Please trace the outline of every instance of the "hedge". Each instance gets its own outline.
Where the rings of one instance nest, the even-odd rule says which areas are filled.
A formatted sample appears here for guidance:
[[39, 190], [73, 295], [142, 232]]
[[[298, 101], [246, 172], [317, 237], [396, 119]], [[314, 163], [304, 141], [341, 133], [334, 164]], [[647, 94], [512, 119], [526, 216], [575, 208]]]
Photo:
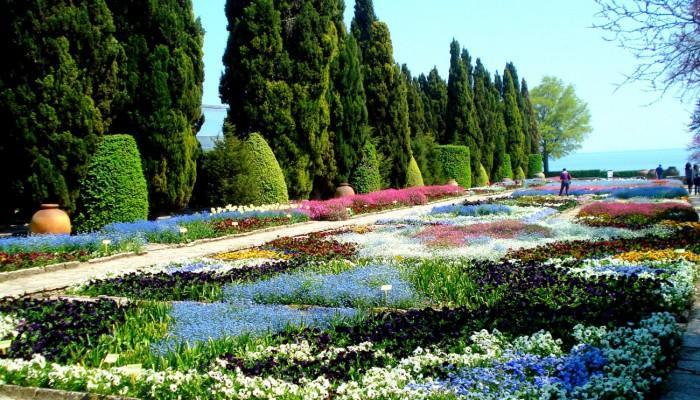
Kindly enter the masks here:
[[[593, 170], [571, 170], [569, 171], [573, 178], [607, 178], [607, 170], [599, 170], [595, 169]], [[640, 172], [640, 170], [625, 170], [621, 171], [613, 171], [613, 177], [618, 178], [631, 178], [644, 176]], [[546, 173], [546, 177], [558, 177], [561, 171], [550, 171]]]
[[471, 187], [471, 179], [470, 152], [468, 146], [456, 145], [438, 145], [438, 154], [442, 170], [442, 175], [447, 179], [455, 179], [459, 185], [465, 188]]
[[503, 161], [500, 167], [500, 173], [499, 175], [504, 179], [506, 178], [513, 179], [513, 173], [511, 161], [510, 156], [509, 154], [504, 154], [503, 159]]
[[381, 176], [379, 170], [379, 163], [377, 157], [376, 150], [373, 144], [368, 141], [363, 147], [359, 163], [355, 168], [351, 175], [351, 185], [354, 189], [356, 193], [368, 193], [380, 190], [381, 188]]
[[244, 146], [250, 158], [250, 170], [247, 172], [250, 179], [250, 194], [253, 205], [284, 203], [288, 202], [288, 192], [283, 173], [277, 160], [271, 149], [263, 137], [258, 133], [253, 133], [244, 141]]
[[543, 172], [543, 160], [541, 154], [530, 154], [528, 157], [528, 163], [527, 174], [528, 178], [534, 178], [537, 173]]
[[489, 183], [489, 178], [485, 168], [484, 167], [480, 162], [479, 164], [479, 172], [477, 178], [476, 186], [479, 187], [483, 187], [488, 185]]
[[415, 187], [424, 186], [422, 175], [418, 165], [414, 157], [412, 155], [407, 168], [406, 187]]
[[142, 167], [139, 151], [134, 138], [130, 135], [118, 134], [103, 137], [89, 163], [87, 174], [81, 182], [78, 203], [78, 213], [75, 219], [75, 224], [78, 231], [85, 232], [97, 230], [108, 224], [115, 222], [128, 222], [146, 219], [148, 215], [148, 190]]

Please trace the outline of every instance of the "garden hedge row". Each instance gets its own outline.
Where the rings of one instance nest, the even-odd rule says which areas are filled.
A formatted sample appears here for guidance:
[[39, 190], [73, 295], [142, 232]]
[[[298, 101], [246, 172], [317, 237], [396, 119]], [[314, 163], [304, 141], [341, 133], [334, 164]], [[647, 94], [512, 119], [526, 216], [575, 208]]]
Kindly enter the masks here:
[[[569, 171], [573, 178], [607, 178], [607, 170], [590, 169], [592, 170], [571, 170]], [[632, 178], [644, 176], [640, 172], [640, 170], [625, 170], [621, 171], [613, 171], [613, 177], [620, 178]], [[561, 171], [550, 171], [546, 173], [546, 177], [558, 177]], [[671, 166], [669, 169], [665, 171], [665, 175], [669, 177], [668, 170], [673, 171]]]
[[459, 185], [465, 188], [471, 187], [471, 176], [470, 155], [470, 151], [467, 146], [459, 145], [441, 145], [437, 146], [439, 158], [442, 170], [442, 175], [447, 179], [455, 179]]

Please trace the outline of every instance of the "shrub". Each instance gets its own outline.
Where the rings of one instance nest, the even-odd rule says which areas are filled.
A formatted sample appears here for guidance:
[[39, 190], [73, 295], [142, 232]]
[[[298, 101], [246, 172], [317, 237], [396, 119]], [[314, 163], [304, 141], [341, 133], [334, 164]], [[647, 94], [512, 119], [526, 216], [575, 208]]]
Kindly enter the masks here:
[[141, 163], [140, 155], [134, 138], [129, 135], [110, 135], [104, 137], [99, 145], [88, 166], [88, 171], [80, 186], [79, 205], [79, 213], [76, 218], [75, 223], [78, 231], [91, 231], [99, 229], [105, 225], [114, 222], [128, 222], [148, 218], [148, 191]]
[[232, 135], [226, 135], [225, 139], [216, 142], [214, 149], [203, 153], [199, 159], [197, 177], [192, 204], [204, 207], [219, 206], [229, 204], [250, 204], [254, 201], [249, 190], [252, 184], [249, 173], [251, 166], [250, 153], [246, 151], [241, 140]]
[[515, 172], [515, 180], [520, 181], [524, 180], [525, 178], [525, 174], [521, 167], [518, 167]]
[[251, 203], [255, 205], [283, 203], [288, 202], [288, 195], [287, 188], [282, 170], [271, 149], [263, 137], [258, 133], [252, 133], [244, 143], [245, 150], [249, 153], [250, 159], [250, 167], [248, 174], [250, 181], [250, 185], [248, 188], [251, 198]]
[[673, 166], [671, 166], [664, 171], [664, 177], [675, 176], [679, 176], [679, 172], [677, 168]]
[[528, 163], [527, 174], [528, 178], [534, 178], [535, 174], [543, 172], [543, 160], [541, 154], [530, 154], [528, 157]]
[[488, 175], [484, 167], [480, 162], [479, 167], [479, 173], [477, 177], [476, 187], [483, 187], [488, 185], [489, 183], [489, 179]]
[[360, 161], [351, 175], [351, 182], [350, 182], [356, 193], [368, 193], [380, 190], [381, 188], [381, 178], [379, 170], [379, 163], [374, 145], [369, 141], [363, 146]]
[[500, 174], [499, 174], [503, 179], [508, 178], [513, 179], [513, 172], [511, 164], [510, 155], [506, 154], [505, 154], [503, 158], [503, 162], [500, 168]]
[[467, 188], [471, 187], [471, 178], [470, 155], [469, 147], [458, 145], [438, 145], [440, 163], [442, 167], [442, 175], [447, 179], [455, 179], [460, 186]]
[[[569, 170], [569, 172], [573, 178], [607, 178], [607, 171], [600, 170], [596, 169], [590, 170]], [[546, 173], [546, 177], [558, 177], [562, 171], [550, 171]]]
[[410, 159], [407, 170], [407, 176], [406, 180], [407, 184], [407, 187], [415, 187], [424, 186], [422, 175], [417, 163], [413, 155]]

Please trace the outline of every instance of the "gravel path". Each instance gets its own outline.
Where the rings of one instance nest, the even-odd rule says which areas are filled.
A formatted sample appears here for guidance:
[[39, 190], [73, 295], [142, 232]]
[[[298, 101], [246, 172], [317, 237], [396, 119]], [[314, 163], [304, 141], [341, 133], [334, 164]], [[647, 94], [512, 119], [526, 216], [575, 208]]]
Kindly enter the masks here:
[[248, 235], [202, 243], [191, 246], [177, 247], [170, 247], [157, 246], [149, 247], [146, 254], [133, 256], [94, 263], [84, 263], [74, 268], [64, 270], [45, 272], [34, 275], [21, 277], [0, 283], [0, 297], [7, 296], [14, 296], [59, 289], [95, 278], [117, 273], [130, 272], [155, 264], [183, 261], [189, 259], [201, 257], [223, 251], [234, 250], [256, 246], [283, 236], [291, 236], [307, 234], [313, 232], [339, 228], [344, 226], [372, 224], [381, 219], [406, 217], [418, 211], [426, 211], [436, 206], [456, 203], [466, 199], [473, 200], [482, 199], [489, 196], [463, 196], [425, 205], [366, 215], [343, 221], [319, 221], [257, 233], [253, 232]]

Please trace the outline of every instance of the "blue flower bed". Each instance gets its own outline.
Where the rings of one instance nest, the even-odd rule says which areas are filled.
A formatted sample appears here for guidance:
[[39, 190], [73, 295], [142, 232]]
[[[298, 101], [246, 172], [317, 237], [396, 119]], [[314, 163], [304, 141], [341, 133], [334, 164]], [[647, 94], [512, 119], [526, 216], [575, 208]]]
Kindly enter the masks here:
[[[238, 285], [229, 285], [224, 288], [224, 297], [227, 301], [235, 303], [246, 302], [270, 304], [301, 304], [337, 307], [342, 306], [390, 306], [401, 307], [414, 305], [418, 298], [411, 285], [402, 279], [398, 270], [389, 266], [373, 265], [355, 268], [336, 274], [320, 274], [306, 271], [279, 275], [268, 280]], [[385, 295], [381, 288], [382, 284], [392, 286], [385, 299]]]
[[312, 307], [304, 309], [280, 305], [241, 304], [221, 303], [203, 303], [186, 301], [173, 303], [171, 314], [174, 322], [170, 325], [168, 339], [155, 345], [154, 350], [162, 353], [179, 343], [186, 343], [190, 345], [200, 342], [249, 334], [254, 336], [272, 332], [278, 332], [289, 326], [327, 327], [332, 321], [353, 317], [357, 311], [350, 308], [332, 308]]
[[612, 272], [618, 275], [632, 276], [636, 276], [644, 273], [654, 275], [660, 275], [669, 272], [665, 270], [656, 266], [652, 267], [641, 265], [604, 265], [602, 266], [597, 266], [591, 269], [595, 272], [605, 273], [608, 272]]
[[662, 199], [666, 199], [683, 197], [689, 195], [685, 188], [681, 187], [657, 186], [659, 187], [642, 187], [618, 189], [611, 192], [611, 196], [620, 199], [628, 199], [636, 197], [642, 197]]
[[107, 240], [111, 241], [108, 248], [117, 249], [127, 247], [136, 249], [145, 244], [144, 239], [138, 236], [120, 233], [107, 233], [97, 232], [95, 233], [73, 235], [32, 235], [25, 237], [14, 237], [0, 238], [0, 252], [5, 252], [10, 254], [28, 252], [68, 252], [72, 251], [83, 250], [88, 252], [104, 250], [105, 246], [102, 241]]
[[505, 205], [497, 204], [483, 204], [481, 205], [449, 205], [434, 207], [430, 212], [431, 215], [440, 214], [453, 214], [461, 216], [470, 216], [474, 217], [479, 216], [499, 214], [509, 214], [512, 212], [511, 208]]
[[447, 379], [438, 379], [429, 383], [408, 385], [412, 389], [429, 391], [442, 390], [453, 392], [461, 398], [472, 399], [495, 398], [510, 398], [517, 393], [528, 399], [527, 393], [538, 393], [540, 388], [547, 386], [555, 386], [569, 393], [586, 384], [591, 377], [602, 374], [606, 361], [605, 357], [600, 349], [588, 345], [584, 345], [573, 349], [569, 354], [562, 356], [543, 356], [515, 353], [505, 355], [505, 361], [499, 361], [487, 366], [471, 368], [461, 368], [449, 373]]

